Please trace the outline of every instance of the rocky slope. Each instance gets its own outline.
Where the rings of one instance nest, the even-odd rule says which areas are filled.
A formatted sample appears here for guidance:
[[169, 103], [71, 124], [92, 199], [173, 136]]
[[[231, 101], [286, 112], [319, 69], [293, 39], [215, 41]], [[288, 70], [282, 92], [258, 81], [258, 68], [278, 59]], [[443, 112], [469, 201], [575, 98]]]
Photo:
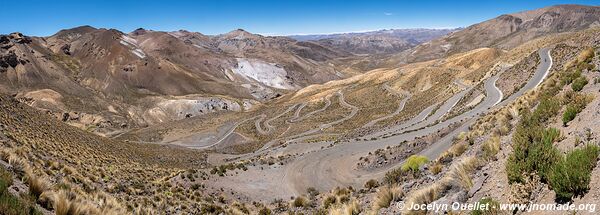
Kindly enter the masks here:
[[[138, 126], [179, 119], [220, 110], [242, 111], [259, 102], [266, 101], [307, 85], [341, 78], [334, 64], [337, 58], [351, 55], [345, 52], [335, 51], [312, 42], [300, 42], [284, 37], [265, 37], [240, 30], [217, 36], [209, 36], [185, 31], [164, 32], [139, 29], [127, 34], [113, 29], [99, 29], [88, 26], [82, 26], [77, 28], [62, 30], [49, 37], [30, 37], [17, 33], [0, 36], [0, 90], [7, 94], [13, 94], [36, 107], [44, 109], [57, 116], [82, 127], [117, 127]], [[193, 109], [183, 107], [195, 107], [199, 105], [207, 108]], [[194, 103], [194, 105], [170, 105], [180, 103]], [[166, 106], [164, 100], [170, 101]]]
[[558, 5], [534, 10], [502, 15], [490, 20], [475, 24], [464, 29], [420, 45], [412, 49], [400, 54], [394, 58], [393, 62], [413, 62], [433, 59], [452, 54], [483, 47], [496, 47], [504, 49], [509, 49], [532, 39], [550, 34], [582, 30], [591, 27], [600, 26], [600, 7], [576, 5]]

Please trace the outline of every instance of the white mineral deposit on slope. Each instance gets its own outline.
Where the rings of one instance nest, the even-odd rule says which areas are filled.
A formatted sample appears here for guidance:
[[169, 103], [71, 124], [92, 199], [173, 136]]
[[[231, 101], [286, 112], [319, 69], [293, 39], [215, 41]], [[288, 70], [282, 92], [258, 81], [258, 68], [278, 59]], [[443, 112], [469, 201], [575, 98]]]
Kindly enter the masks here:
[[131, 49], [130, 51], [137, 56], [142, 59], [146, 57], [146, 54], [139, 48], [137, 44], [137, 40], [134, 39], [125, 35], [122, 35], [122, 37], [120, 43], [126, 46]]
[[286, 79], [287, 72], [283, 68], [279, 67], [274, 64], [268, 63], [262, 61], [251, 59], [237, 58], [238, 63], [237, 67], [232, 69], [235, 73], [252, 79], [267, 86], [280, 89], [294, 89], [296, 88], [293, 84], [289, 83]]

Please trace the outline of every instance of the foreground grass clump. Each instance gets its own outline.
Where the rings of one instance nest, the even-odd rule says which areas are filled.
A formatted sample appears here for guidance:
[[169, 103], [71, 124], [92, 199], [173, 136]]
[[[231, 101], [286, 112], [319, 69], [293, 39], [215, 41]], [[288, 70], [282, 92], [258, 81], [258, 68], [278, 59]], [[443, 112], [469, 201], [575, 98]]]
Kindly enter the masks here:
[[8, 215], [27, 214], [43, 214], [36, 209], [33, 203], [21, 198], [14, 196], [8, 192], [8, 188], [13, 184], [12, 175], [3, 168], [0, 167], [0, 213]]
[[588, 145], [582, 149], [576, 149], [568, 154], [562, 159], [554, 165], [552, 173], [550, 175], [550, 184], [552, 188], [556, 193], [556, 197], [559, 202], [568, 202], [574, 197], [585, 194], [589, 189], [591, 173], [596, 164], [600, 150], [600, 147], [592, 145]]
[[493, 136], [483, 143], [482, 148], [484, 155], [485, 158], [487, 159], [491, 159], [495, 157], [495, 155], [499, 152], [500, 148], [500, 138], [497, 136]]
[[[461, 190], [466, 191], [470, 189], [473, 185], [471, 177], [472, 173], [481, 165], [481, 160], [475, 157], [466, 157], [454, 163], [439, 181], [419, 189], [413, 192], [408, 194], [405, 200], [405, 205], [418, 204], [429, 204], [440, 198], [446, 192], [453, 187], [456, 187]], [[406, 214], [424, 214], [428, 211], [414, 210], [406, 210]]]
[[404, 193], [400, 187], [393, 185], [395, 186], [387, 186], [380, 188], [376, 194], [375, 200], [373, 203], [373, 209], [375, 212], [382, 208], [386, 208], [390, 206], [391, 203], [399, 200], [403, 197]]
[[419, 171], [419, 168], [425, 164], [429, 161], [427, 157], [423, 156], [415, 155], [411, 155], [405, 162], [402, 166], [401, 169], [403, 171], [410, 171], [414, 173]]
[[361, 213], [362, 211], [360, 205], [357, 200], [353, 200], [348, 203], [334, 207], [330, 208], [328, 215], [357, 215]]
[[461, 187], [464, 190], [469, 190], [473, 187], [473, 182], [471, 177], [471, 173], [477, 168], [479, 160], [472, 157], [469, 157], [458, 161], [450, 167], [450, 171], [447, 172], [446, 176], [450, 182]]

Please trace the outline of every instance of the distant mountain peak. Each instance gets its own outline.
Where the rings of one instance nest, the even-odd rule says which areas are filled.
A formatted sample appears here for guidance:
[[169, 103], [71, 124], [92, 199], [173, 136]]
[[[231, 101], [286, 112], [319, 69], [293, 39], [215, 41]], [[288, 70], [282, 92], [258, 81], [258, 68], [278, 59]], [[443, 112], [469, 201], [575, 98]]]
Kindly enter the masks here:
[[132, 35], [142, 35], [148, 32], [146, 29], [142, 28], [139, 28], [131, 32]]
[[251, 33], [243, 29], [238, 29], [231, 31], [223, 35], [225, 37], [223, 38], [232, 39], [244, 39], [251, 38], [256, 39], [261, 37], [260, 35], [254, 34]]

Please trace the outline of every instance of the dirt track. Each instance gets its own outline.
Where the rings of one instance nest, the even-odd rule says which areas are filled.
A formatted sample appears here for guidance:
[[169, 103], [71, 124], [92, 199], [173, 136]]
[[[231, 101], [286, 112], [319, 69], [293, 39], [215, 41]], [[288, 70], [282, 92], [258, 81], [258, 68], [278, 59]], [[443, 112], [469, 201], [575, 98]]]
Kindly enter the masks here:
[[[498, 74], [485, 80], [484, 85], [487, 97], [474, 108], [453, 118], [435, 124], [431, 124], [440, 118], [460, 100], [466, 91], [462, 91], [445, 102], [436, 113], [425, 119], [421, 120], [421, 113], [415, 117], [420, 123], [409, 125], [401, 125], [414, 130], [403, 129], [404, 133], [387, 138], [370, 141], [354, 141], [327, 147], [330, 143], [326, 142], [295, 144], [299, 147], [290, 146], [283, 148], [274, 148], [263, 153], [277, 154], [283, 151], [290, 154], [299, 153], [298, 157], [283, 165], [276, 164], [262, 169], [253, 166], [247, 171], [233, 176], [229, 176], [213, 181], [213, 185], [227, 188], [255, 199], [268, 201], [278, 198], [286, 198], [299, 195], [305, 192], [307, 188], [314, 187], [322, 191], [327, 191], [337, 186], [349, 186], [360, 187], [369, 179], [382, 177], [388, 170], [402, 164], [369, 172], [355, 169], [354, 165], [360, 157], [377, 149], [395, 145], [405, 140], [410, 140], [436, 132], [455, 123], [463, 123], [460, 127], [433, 144], [419, 153], [433, 159], [450, 147], [452, 140], [459, 132], [464, 131], [481, 115], [486, 113], [492, 108], [500, 107], [515, 99], [518, 96], [511, 96], [502, 102], [502, 92], [494, 85], [500, 75]], [[524, 92], [534, 88], [547, 76], [551, 63], [548, 49], [543, 49], [539, 51], [543, 59], [550, 59], [541, 61], [534, 75], [520, 92]], [[342, 95], [340, 101], [344, 100]]]

